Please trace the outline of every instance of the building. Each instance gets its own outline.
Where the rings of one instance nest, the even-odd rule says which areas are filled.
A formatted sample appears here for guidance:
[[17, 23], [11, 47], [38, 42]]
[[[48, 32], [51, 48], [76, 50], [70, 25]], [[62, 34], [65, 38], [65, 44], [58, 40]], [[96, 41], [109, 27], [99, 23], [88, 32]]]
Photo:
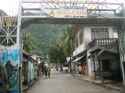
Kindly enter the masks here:
[[28, 84], [35, 79], [35, 65], [34, 67], [35, 60], [31, 58], [31, 55], [24, 52], [23, 55], [23, 59], [22, 68], [23, 78], [23, 82], [26, 86]]
[[[76, 73], [80, 68], [81, 70], [80, 65], [82, 68], [81, 73], [89, 77], [91, 81], [99, 80], [102, 83], [109, 81], [115, 81], [119, 82], [123, 80], [123, 75], [121, 67], [119, 51], [118, 38], [118, 32], [116, 24], [119, 24], [120, 20], [115, 19], [108, 19], [104, 18], [100, 19], [93, 18], [91, 19], [88, 18], [87, 22], [83, 24], [73, 25], [72, 29], [73, 29], [71, 36], [75, 41], [75, 49], [73, 52], [73, 58], [72, 65], [72, 69], [75, 69]], [[122, 22], [121, 23], [122, 25]]]

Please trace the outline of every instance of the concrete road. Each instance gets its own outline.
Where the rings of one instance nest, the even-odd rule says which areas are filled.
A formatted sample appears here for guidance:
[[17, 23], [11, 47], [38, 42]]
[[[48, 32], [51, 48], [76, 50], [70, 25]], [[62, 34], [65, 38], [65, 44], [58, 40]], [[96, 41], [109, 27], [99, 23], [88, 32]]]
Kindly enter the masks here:
[[54, 72], [50, 78], [43, 79], [45, 78], [43, 78], [39, 79], [27, 92], [28, 93], [120, 93], [120, 92], [113, 90], [107, 89], [97, 85], [89, 83], [89, 82], [75, 78], [75, 77], [68, 75], [56, 73], [54, 75]]

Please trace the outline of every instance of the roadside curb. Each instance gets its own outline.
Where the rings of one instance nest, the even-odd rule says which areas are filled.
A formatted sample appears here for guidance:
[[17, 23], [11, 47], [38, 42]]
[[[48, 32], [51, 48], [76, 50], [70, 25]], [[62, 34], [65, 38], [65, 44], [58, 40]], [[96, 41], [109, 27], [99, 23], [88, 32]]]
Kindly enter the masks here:
[[92, 83], [103, 87], [109, 89], [118, 91], [122, 93], [125, 93], [124, 89], [115, 87], [110, 85], [104, 85], [104, 84], [92, 81], [90, 81], [90, 80], [83, 77], [77, 76], [78, 75], [68, 74], [69, 75], [74, 77], [78, 79], [79, 79]]
[[99, 84], [101, 83], [92, 82], [92, 83], [103, 87], [106, 88], [113, 90], [120, 91], [118, 92], [124, 93], [125, 92], [124, 89], [120, 88], [113, 87], [109, 85]]
[[26, 91], [28, 91], [39, 79], [43, 76], [38, 77], [36, 80], [34, 80], [30, 83], [27, 85], [25, 86], [27, 87], [22, 90], [24, 92], [22, 93], [26, 93]]

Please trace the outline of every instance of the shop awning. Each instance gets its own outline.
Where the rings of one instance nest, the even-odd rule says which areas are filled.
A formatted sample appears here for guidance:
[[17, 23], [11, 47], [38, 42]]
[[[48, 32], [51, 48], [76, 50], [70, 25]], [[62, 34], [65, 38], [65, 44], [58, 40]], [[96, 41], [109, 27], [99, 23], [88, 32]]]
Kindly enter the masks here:
[[80, 60], [84, 57], [85, 57], [85, 55], [77, 58], [73, 61], [71, 62], [76, 62]]
[[99, 57], [100, 56], [105, 52], [115, 54], [117, 54], [117, 52], [109, 50], [110, 49], [103, 49], [105, 48], [100, 49], [102, 48], [98, 48], [90, 52], [92, 54], [87, 58], [90, 58], [96, 55], [97, 56]]

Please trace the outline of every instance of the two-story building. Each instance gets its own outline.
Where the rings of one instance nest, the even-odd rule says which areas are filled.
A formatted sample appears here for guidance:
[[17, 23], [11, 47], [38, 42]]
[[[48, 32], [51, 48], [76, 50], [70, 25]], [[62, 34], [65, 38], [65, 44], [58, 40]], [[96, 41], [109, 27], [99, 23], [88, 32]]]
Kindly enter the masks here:
[[[72, 29], [73, 29], [72, 33], [71, 34], [72, 37], [75, 41], [75, 49], [73, 53], [72, 69], [77, 70], [78, 70], [80, 65], [82, 68], [82, 73], [90, 78], [90, 80], [99, 80], [100, 82], [115, 81], [122, 81], [122, 73], [121, 68], [119, 51], [118, 40], [118, 34], [116, 24], [120, 22], [120, 20], [114, 19], [108, 19], [104, 18], [100, 19], [93, 18], [91, 19], [86, 20], [86, 22], [82, 24], [73, 25]], [[78, 71], [74, 71], [76, 72]]]

